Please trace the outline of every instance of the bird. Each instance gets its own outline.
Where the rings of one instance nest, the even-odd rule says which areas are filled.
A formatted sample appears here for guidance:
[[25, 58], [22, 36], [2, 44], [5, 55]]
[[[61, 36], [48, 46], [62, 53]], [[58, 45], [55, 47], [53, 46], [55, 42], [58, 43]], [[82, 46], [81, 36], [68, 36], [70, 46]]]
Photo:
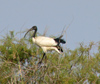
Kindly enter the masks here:
[[35, 43], [37, 45], [41, 48], [42, 48], [43, 52], [43, 56], [39, 63], [40, 64], [41, 64], [43, 59], [44, 59], [44, 56], [46, 59], [46, 55], [47, 51], [51, 51], [54, 50], [59, 53], [59, 54], [63, 52], [63, 50], [61, 46], [60, 47], [60, 43], [64, 44], [67, 42], [63, 39], [60, 39], [64, 36], [62, 34], [61, 36], [57, 38], [53, 38], [44, 36], [36, 36], [37, 30], [37, 26], [34, 26], [31, 28], [25, 33], [24, 38], [25, 38], [28, 32], [34, 30], [34, 34], [33, 32], [32, 39], [33, 43]]

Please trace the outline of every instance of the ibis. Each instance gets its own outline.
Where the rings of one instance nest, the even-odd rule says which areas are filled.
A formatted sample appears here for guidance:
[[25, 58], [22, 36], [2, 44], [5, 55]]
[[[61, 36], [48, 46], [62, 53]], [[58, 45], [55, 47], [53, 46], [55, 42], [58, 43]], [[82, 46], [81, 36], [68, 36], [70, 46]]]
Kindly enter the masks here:
[[36, 36], [37, 30], [37, 26], [34, 26], [28, 30], [24, 36], [25, 37], [28, 32], [34, 30], [34, 32], [32, 38], [33, 43], [34, 43], [40, 47], [42, 48], [43, 52], [43, 56], [40, 62], [39, 63], [41, 64], [44, 57], [46, 58], [46, 52], [49, 51], [54, 50], [58, 52], [59, 53], [63, 52], [63, 50], [61, 46], [60, 47], [60, 43], [64, 44], [67, 42], [63, 39], [60, 39], [64, 36], [62, 34], [60, 37], [56, 38], [47, 37], [43, 36]]

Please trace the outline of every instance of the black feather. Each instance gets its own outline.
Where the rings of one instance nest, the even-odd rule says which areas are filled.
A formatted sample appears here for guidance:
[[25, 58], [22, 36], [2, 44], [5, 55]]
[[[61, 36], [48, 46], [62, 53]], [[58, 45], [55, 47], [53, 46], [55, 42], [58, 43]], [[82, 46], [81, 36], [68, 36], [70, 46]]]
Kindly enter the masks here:
[[60, 43], [65, 44], [67, 42], [63, 39], [57, 38], [54, 39], [59, 45]]
[[62, 52], [63, 52], [63, 50], [61, 46], [59, 45], [56, 46], [59, 51]]

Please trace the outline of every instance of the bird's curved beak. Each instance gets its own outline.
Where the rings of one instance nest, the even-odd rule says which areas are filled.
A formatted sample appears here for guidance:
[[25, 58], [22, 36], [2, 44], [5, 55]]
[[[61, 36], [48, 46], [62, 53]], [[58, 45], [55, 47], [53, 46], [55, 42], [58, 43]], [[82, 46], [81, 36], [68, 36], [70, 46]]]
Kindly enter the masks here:
[[27, 31], [24, 36], [24, 39], [25, 37], [29, 31], [35, 30], [33, 28], [33, 27]]
[[28, 30], [24, 36], [25, 39], [26, 34], [30, 31], [34, 30], [37, 31], [37, 26], [34, 26]]

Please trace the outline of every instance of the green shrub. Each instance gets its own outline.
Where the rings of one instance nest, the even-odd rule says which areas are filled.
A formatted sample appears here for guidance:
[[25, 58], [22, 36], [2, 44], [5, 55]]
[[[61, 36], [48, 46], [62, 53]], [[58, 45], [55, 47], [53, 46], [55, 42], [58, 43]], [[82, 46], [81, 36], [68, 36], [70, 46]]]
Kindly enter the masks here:
[[43, 63], [46, 65], [40, 67], [38, 64], [39, 61], [42, 57], [43, 52], [42, 49], [41, 49], [32, 43], [32, 41], [30, 37], [30, 35], [28, 39], [22, 38], [18, 40], [15, 36], [13, 31], [11, 31], [10, 34], [4, 37], [2, 38], [4, 39], [0, 39], [1, 43], [0, 41], [0, 84], [83, 84], [83, 83], [85, 84], [90, 83], [90, 84], [94, 83], [99, 84], [100, 82], [100, 43], [98, 43], [98, 51], [95, 53], [91, 54], [92, 47], [96, 45], [92, 42], [91, 41], [89, 45], [85, 45], [82, 43], [80, 43], [80, 46], [74, 50], [71, 50], [67, 49], [64, 53], [60, 55], [55, 52], [49, 53], [47, 53], [47, 61], [45, 64], [45, 60], [44, 58]]

